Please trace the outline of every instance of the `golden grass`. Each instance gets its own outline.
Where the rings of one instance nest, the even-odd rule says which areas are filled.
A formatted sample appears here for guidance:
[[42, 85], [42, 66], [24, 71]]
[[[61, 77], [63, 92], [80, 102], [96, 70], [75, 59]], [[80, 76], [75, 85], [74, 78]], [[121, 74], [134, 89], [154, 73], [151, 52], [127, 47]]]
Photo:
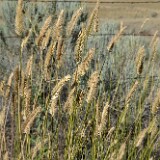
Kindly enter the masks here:
[[67, 110], [70, 115], [73, 111], [73, 108], [72, 108], [74, 100], [74, 95], [76, 90], [75, 86], [70, 92], [64, 105], [64, 107], [63, 107], [66, 112]]
[[44, 71], [45, 77], [46, 79], [50, 79], [50, 77], [48, 71], [48, 67], [50, 63], [52, 56], [53, 56], [56, 45], [56, 43], [51, 43], [47, 52], [44, 62]]
[[143, 60], [145, 55], [145, 51], [144, 47], [141, 47], [138, 51], [136, 59], [136, 63], [137, 73], [139, 75], [142, 73], [143, 69]]
[[70, 21], [67, 26], [67, 35], [71, 35], [75, 26], [76, 26], [76, 24], [81, 14], [82, 14], [83, 8], [79, 8], [72, 16], [71, 20]]
[[121, 25], [119, 32], [112, 38], [107, 47], [108, 51], [111, 52], [115, 44], [121, 36], [121, 35], [124, 31], [126, 28], [127, 27], [122, 25], [124, 24], [122, 22]]
[[93, 72], [88, 82], [89, 92], [88, 90], [87, 100], [86, 98], [87, 103], [89, 103], [95, 98], [97, 87], [97, 85], [99, 81], [99, 73], [100, 72], [96, 71], [94, 72]]
[[36, 44], [39, 45], [40, 45], [40, 44], [42, 41], [44, 36], [47, 31], [48, 27], [49, 28], [52, 18], [53, 17], [49, 16], [44, 23], [44, 24], [40, 31], [39, 35], [36, 40]]
[[86, 35], [86, 29], [83, 25], [81, 31], [78, 36], [78, 40], [76, 41], [75, 52], [76, 53], [75, 58], [78, 64], [81, 60], [82, 58], [82, 53], [84, 49], [85, 45]]
[[126, 104], [130, 102], [128, 101], [130, 101], [132, 96], [133, 96], [133, 94], [137, 88], [139, 83], [138, 80], [137, 80], [132, 87], [126, 97]]
[[89, 68], [89, 65], [94, 55], [95, 51], [95, 49], [91, 48], [93, 49], [90, 49], [86, 56], [79, 65], [78, 65], [76, 70], [73, 75], [73, 83], [77, 82], [80, 76], [83, 76]]
[[[52, 16], [49, 16], [45, 21], [35, 41], [37, 52], [30, 56], [25, 67], [22, 60], [21, 67], [17, 67], [14, 72], [10, 74], [8, 80], [1, 83], [0, 89], [3, 100], [0, 112], [0, 140], [2, 144], [0, 146], [0, 158], [7, 159], [10, 155], [15, 159], [65, 159], [69, 160], [74, 159], [115, 159], [119, 160], [126, 159], [131, 160], [136, 158], [145, 159], [155, 158], [154, 152], [154, 148], [159, 135], [158, 123], [159, 97], [159, 89], [153, 102], [148, 113], [147, 123], [143, 121], [143, 111], [145, 111], [145, 102], [149, 99], [151, 92], [149, 89], [149, 74], [147, 73], [144, 81], [140, 81], [139, 76], [142, 75], [144, 59], [145, 54], [145, 50], [143, 46], [139, 47], [136, 56], [135, 65], [138, 77], [134, 82], [133, 86], [125, 87], [117, 85], [112, 86], [112, 79], [106, 83], [102, 81], [103, 62], [99, 62], [102, 66], [101, 70], [91, 66], [91, 63], [97, 55], [95, 48], [87, 48], [86, 46], [90, 33], [98, 31], [98, 20], [99, 0], [96, 6], [89, 18], [87, 22], [83, 24], [77, 40], [74, 52], [71, 56], [75, 56], [75, 62], [73, 72], [67, 71], [66, 55], [62, 54], [67, 47], [67, 40], [68, 36], [72, 36], [72, 32], [79, 18], [83, 11], [81, 8], [74, 13], [65, 30], [64, 23], [65, 12], [62, 10], [52, 27]], [[156, 32], [150, 44], [151, 52], [148, 68], [146, 69], [153, 71], [154, 63], [156, 59], [158, 40]], [[126, 28], [121, 24], [120, 29], [107, 45], [108, 52], [114, 52], [114, 47]], [[11, 114], [12, 138], [14, 139], [12, 145], [14, 153], [11, 153], [8, 143], [7, 131], [8, 127], [5, 122], [9, 116]], [[16, 31], [19, 36], [24, 32], [21, 25], [23, 21], [22, 16], [16, 15]], [[31, 29], [28, 29], [28, 34], [21, 42], [21, 52], [24, 51], [31, 33]], [[40, 67], [33, 68], [36, 66], [35, 57], [40, 55]], [[22, 1], [18, 1], [17, 14], [22, 10]], [[154, 84], [152, 83], [152, 88], [154, 88]], [[144, 146], [143, 142], [148, 144]]]
[[107, 101], [103, 109], [101, 116], [100, 124], [98, 125], [96, 129], [98, 130], [96, 131], [98, 135], [102, 135], [101, 134], [105, 128], [106, 122], [108, 111], [109, 105]]
[[30, 133], [30, 129], [32, 124], [33, 124], [33, 122], [37, 116], [41, 111], [41, 107], [38, 107], [32, 111], [28, 116], [22, 125], [22, 132], [28, 134]]
[[23, 27], [24, 23], [23, 25], [24, 21], [23, 23], [24, 20], [23, 15], [23, 10], [22, 12], [23, 6], [23, 0], [18, 0], [18, 3], [16, 11], [15, 26], [15, 31], [17, 34], [17, 35], [21, 36], [24, 30], [24, 25]]
[[53, 89], [51, 95], [52, 93], [51, 97], [52, 95], [51, 99], [50, 104], [51, 105], [49, 109], [49, 112], [52, 116], [52, 118], [55, 114], [57, 106], [57, 102], [60, 94], [60, 92], [62, 89], [62, 88], [65, 84], [65, 83], [71, 79], [71, 77], [72, 76], [68, 75], [66, 76], [60, 80], [61, 81], [57, 83], [57, 84]]
[[58, 18], [56, 22], [53, 27], [52, 36], [52, 38], [58, 40], [58, 39], [61, 35], [63, 33], [61, 33], [63, 29], [64, 17], [64, 11], [63, 9], [60, 13]]

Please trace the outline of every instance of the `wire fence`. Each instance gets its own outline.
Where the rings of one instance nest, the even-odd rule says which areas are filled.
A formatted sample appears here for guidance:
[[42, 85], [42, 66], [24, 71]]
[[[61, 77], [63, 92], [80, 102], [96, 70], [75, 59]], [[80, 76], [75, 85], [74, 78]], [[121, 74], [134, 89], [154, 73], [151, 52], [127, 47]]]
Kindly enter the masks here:
[[[144, 75], [140, 76], [130, 77], [128, 77], [120, 79], [121, 78], [112, 78], [109, 80], [105, 81], [105, 83], [109, 83], [112, 82], [112, 84], [120, 83], [118, 84], [123, 85], [128, 83], [131, 83], [135, 80], [145, 80], [146, 78], [146, 76]], [[149, 76], [148, 79], [149, 79], [148, 83], [155, 82], [158, 84], [160, 84], [160, 77], [157, 75], [152, 75], [154, 76]], [[102, 36], [103, 35], [103, 36], [106, 35], [114, 35], [116, 34], [98, 34]], [[94, 36], [98, 36], [96, 35], [91, 35]], [[12, 37], [7, 37], [10, 38], [14, 38]], [[130, 35], [132, 34], [128, 34], [126, 35]], [[152, 35], [147, 35], [150, 36]], [[17, 38], [19, 37], [14, 37]]]
[[[39, 3], [37, 2], [45, 3], [49, 2], [64, 3], [85, 3], [94, 4], [98, 2], [95, 0], [96, 1], [92, 1], [80, 0], [82, 1], [78, 0], [62, 0], [64, 1], [60, 0], [58, 1], [52, 0], [23, 0], [26, 2], [32, 2]], [[155, 4], [160, 3], [160, 1], [100, 1], [100, 4]], [[17, 0], [5, 0], [6, 3], [6, 1], [9, 2], [17, 2]], [[3, 3], [3, 0], [2, 1]]]
[[[139, 37], [152, 37], [155, 35], [151, 34], [137, 34], [123, 33], [125, 34], [121, 34], [121, 36], [126, 37], [132, 36]], [[101, 37], [106, 36], [114, 36], [117, 34], [105, 33], [103, 34], [92, 34], [88, 36], [93, 37], [98, 37], [103, 36]], [[6, 39], [17, 39], [15, 38], [19, 39], [19, 37], [17, 36], [2, 36], [0, 33], [0, 39], [3, 39], [1, 38]], [[158, 35], [155, 36], [160, 37], [160, 35], [156, 34]], [[63, 38], [67, 38], [69, 37], [65, 37]]]
[[[92, 3], [94, 4], [98, 2], [95, 0], [90, 1], [86, 0], [24, 0], [24, 2], [31, 3], [29, 2], [33, 2], [37, 3], [40, 2], [44, 3], [48, 2], [65, 3]], [[130, 4], [149, 4], [160, 3], [160, 1], [102, 1], [100, 0], [100, 4], [125, 4], [123, 3]], [[148, 34], [134, 33], [130, 34], [132, 33], [125, 33], [121, 35], [121, 36], [125, 37], [129, 36], [144, 37], [151, 37], [155, 36], [152, 34]], [[97, 33], [99, 34], [93, 34], [89, 36], [93, 36], [95, 37], [99, 36], [113, 36], [117, 34], [107, 33], [99, 33], [101, 34]], [[16, 36], [6, 36], [2, 38], [9, 39], [11, 39], [20, 38]], [[3, 0], [0, 2], [16, 2], [19, 0], [7, 0], [3, 1]], [[1, 36], [2, 34], [0, 33], [0, 37], [3, 37]], [[157, 37], [160, 37], [160, 35], [157, 35]]]

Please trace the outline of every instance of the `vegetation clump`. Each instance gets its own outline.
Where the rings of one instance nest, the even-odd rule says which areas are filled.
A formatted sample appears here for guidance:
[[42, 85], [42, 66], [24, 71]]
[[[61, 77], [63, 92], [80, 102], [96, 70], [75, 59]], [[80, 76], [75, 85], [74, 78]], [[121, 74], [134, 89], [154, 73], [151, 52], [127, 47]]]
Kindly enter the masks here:
[[[15, 32], [19, 38], [20, 42], [19, 49], [19, 59], [16, 67], [7, 79], [0, 82], [0, 100], [1, 104], [0, 111], [0, 159], [24, 159], [22, 160], [45, 159], [49, 160], [58, 159], [64, 159], [69, 160], [78, 159], [99, 159], [134, 160], [141, 159], [143, 160], [158, 159], [160, 131], [159, 128], [159, 118], [160, 92], [155, 82], [154, 71], [156, 65], [157, 47], [159, 40], [156, 33], [151, 42], [149, 53], [149, 57], [146, 61], [147, 52], [143, 44], [131, 51], [135, 53], [135, 57], [131, 59], [133, 71], [135, 76], [129, 84], [122, 79], [127, 76], [122, 74], [125, 61], [123, 61], [115, 73], [115, 68], [111, 64], [116, 53], [116, 47], [118, 46], [126, 27], [121, 23], [119, 30], [104, 47], [105, 53], [104, 58], [98, 57], [99, 51], [96, 45], [90, 47], [89, 43], [89, 39], [100, 30], [98, 20], [99, 0], [95, 8], [86, 22], [79, 22], [83, 11], [82, 6], [75, 12], [68, 22], [65, 18], [65, 10], [61, 10], [56, 19], [51, 13], [46, 19], [38, 30], [32, 20], [29, 28], [24, 22], [23, 0], [18, 0], [15, 21]], [[67, 52], [70, 46], [71, 38], [78, 23], [80, 23], [80, 29], [72, 52]], [[30, 46], [30, 50], [26, 50], [32, 36], [34, 44]], [[30, 54], [26, 62], [25, 54]], [[126, 74], [130, 76], [129, 72]]]

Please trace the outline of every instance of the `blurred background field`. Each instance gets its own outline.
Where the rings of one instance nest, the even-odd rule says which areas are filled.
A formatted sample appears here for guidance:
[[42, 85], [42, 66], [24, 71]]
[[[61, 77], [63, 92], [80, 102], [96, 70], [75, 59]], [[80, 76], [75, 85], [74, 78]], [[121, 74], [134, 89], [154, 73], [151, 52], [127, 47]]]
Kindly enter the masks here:
[[[100, 5], [99, 18], [100, 18], [102, 22], [110, 20], [114, 20], [118, 22], [122, 21], [128, 26], [132, 28], [130, 29], [140, 29], [136, 27], [139, 27], [144, 20], [144, 19], [148, 18], [150, 19], [147, 24], [146, 27], [146, 31], [150, 32], [149, 33], [159, 29], [158, 27], [160, 18], [160, 5], [156, 3], [140, 3], [130, 4], [132, 3], [120, 4], [114, 3], [112, 4], [108, 3], [104, 3]], [[2, 4], [6, 1], [1, 1], [0, 4], [0, 21], [1, 25], [3, 23], [2, 6]], [[96, 4], [90, 4], [85, 3], [87, 4], [87, 8], [91, 11], [95, 5]], [[143, 0], [137, 0], [139, 1], [131, 0], [124, 0], [121, 2], [144, 2]], [[122, 1], [120, 0], [103, 0], [103, 2], [120, 2]], [[151, 2], [155, 2], [155, 0], [145, 0], [145, 2]], [[97, 1], [95, 0], [86, 0], [89, 1]], [[11, 1], [7, 3], [15, 3]]]
[[[127, 25], [129, 29], [135, 31], [139, 31], [139, 27], [146, 18], [149, 18], [149, 20], [145, 26], [143, 30], [143, 31], [147, 33], [145, 34], [152, 33], [156, 30], [159, 30], [160, 12], [160, 5], [156, 3], [133, 3], [125, 3], [120, 4], [112, 3], [114, 4], [107, 3], [103, 3], [105, 4], [101, 4], [99, 13], [99, 17], [101, 20], [103, 24], [104, 21], [113, 20], [114, 20], [119, 23], [121, 21], [123, 21], [125, 25]], [[144, 2], [143, 0], [137, 0], [139, 1], [133, 0], [122, 0], [124, 1], [118, 0], [113, 0], [114, 3], [114, 1], [117, 2]], [[93, 8], [94, 4], [89, 4], [88, 6], [90, 10], [91, 9]], [[146, 0], [145, 2], [156, 2], [153, 0]], [[109, 2], [108, 0], [104, 0], [104, 2]], [[91, 1], [93, 0], [89, 0]]]
[[[151, 40], [152, 36], [155, 32], [159, 30], [160, 16], [160, 5], [156, 3], [116, 3], [101, 3], [99, 10], [99, 17], [100, 35], [94, 37], [94, 40], [101, 41], [101, 45], [100, 50], [105, 50], [102, 47], [113, 36], [112, 34], [115, 34], [119, 28], [120, 22], [123, 22], [127, 28], [124, 33], [129, 35], [123, 36], [123, 39], [127, 39], [131, 41], [146, 41], [146, 47], [150, 40]], [[15, 37], [14, 26], [15, 9], [16, 3], [15, 1], [0, 1], [0, 25], [1, 39], [0, 43], [1, 53], [3, 50], [3, 44], [2, 40], [4, 40], [8, 47], [5, 47], [7, 53], [4, 54], [8, 56], [8, 59], [3, 56], [4, 52], [0, 54], [0, 58], [1, 64], [5, 69], [1, 69], [1, 72], [6, 73], [6, 64], [9, 70], [14, 66], [17, 60], [16, 52], [11, 49], [12, 47], [17, 48], [19, 43], [19, 39]], [[65, 2], [57, 2], [57, 10], [63, 9], [67, 9], [70, 13], [78, 7], [81, 6], [85, 7], [85, 11], [88, 15], [93, 9], [96, 3], [85, 3], [84, 1], [80, 2]], [[42, 13], [39, 18], [41, 22], [46, 18], [50, 11], [53, 3], [49, 2], [45, 2], [45, 3], [36, 1], [36, 2], [32, 1], [28, 2], [24, 2], [26, 7], [30, 2], [30, 4], [39, 6], [39, 11], [42, 10]], [[122, 2], [119, 0], [112, 0], [114, 1], [103, 0], [103, 2]], [[127, 0], [123, 0], [123, 2], [137, 2], [135, 1]], [[88, 2], [96, 2], [96, 0], [88, 0]], [[152, 0], [152, 1], [146, 0], [146, 2], [156, 2]], [[139, 0], [138, 2], [144, 2], [143, 0]], [[39, 19], [36, 16], [35, 19]], [[104, 35], [106, 34], [110, 34], [112, 35]], [[134, 37], [131, 35], [135, 35]], [[106, 51], [101, 51], [104, 52]]]

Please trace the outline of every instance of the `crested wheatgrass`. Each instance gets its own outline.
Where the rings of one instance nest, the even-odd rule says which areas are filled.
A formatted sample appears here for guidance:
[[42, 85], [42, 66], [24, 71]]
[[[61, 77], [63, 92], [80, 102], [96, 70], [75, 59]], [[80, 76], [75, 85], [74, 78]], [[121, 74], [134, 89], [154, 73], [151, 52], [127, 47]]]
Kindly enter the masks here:
[[15, 24], [15, 31], [17, 34], [17, 35], [21, 36], [24, 30], [24, 19], [22, 10], [23, 8], [23, 0], [18, 0], [18, 3], [16, 11]]
[[114, 46], [121, 36], [124, 31], [127, 27], [125, 26], [123, 26], [122, 22], [121, 25], [119, 32], [112, 38], [107, 47], [107, 49], [110, 53], [111, 52]]
[[21, 47], [21, 52], [23, 52], [23, 50], [26, 46], [31, 35], [32, 31], [32, 29], [29, 29], [28, 34], [27, 32], [26, 38], [25, 36], [22, 40]]
[[43, 37], [47, 31], [47, 30], [49, 27], [52, 20], [52, 18], [50, 15], [45, 21], [40, 31], [39, 35], [36, 39], [36, 44], [39, 46], [43, 39]]
[[4, 96], [4, 87], [5, 83], [6, 82], [2, 81], [0, 83], [0, 96]]
[[77, 66], [77, 70], [74, 72], [73, 77], [73, 83], [78, 81], [79, 77], [84, 75], [89, 68], [89, 65], [94, 55], [95, 51], [95, 49], [93, 48], [91, 49], [90, 49], [88, 53], [82, 62]]
[[142, 47], [138, 50], [136, 58], [136, 62], [137, 74], [140, 75], [142, 73], [143, 67], [144, 51], [145, 53], [144, 47]]
[[154, 100], [151, 108], [151, 112], [153, 115], [156, 114], [157, 109], [158, 110], [160, 103], [160, 89], [159, 91], [158, 89], [157, 94]]
[[100, 123], [97, 129], [97, 134], [100, 135], [101, 135], [101, 134], [103, 131], [105, 127], [107, 119], [108, 111], [109, 105], [107, 101], [104, 107], [102, 112], [101, 119]]
[[22, 132], [28, 134], [30, 133], [30, 130], [33, 123], [37, 116], [41, 111], [42, 110], [41, 107], [38, 107], [34, 109], [28, 116], [25, 121], [22, 125]]
[[82, 57], [82, 53], [84, 49], [85, 42], [86, 36], [86, 29], [83, 25], [82, 28], [79, 34], [77, 41], [76, 40], [75, 53], [76, 55], [75, 56], [76, 62], [79, 63], [80, 62]]
[[135, 146], [138, 147], [141, 145], [144, 138], [148, 130], [148, 128], [146, 128], [142, 130], [138, 135], [135, 141]]
[[119, 151], [117, 155], [117, 160], [122, 160], [125, 153], [126, 145], [126, 143], [123, 143], [120, 147]]
[[61, 11], [58, 18], [56, 23], [54, 25], [52, 31], [52, 39], [55, 40], [53, 39], [57, 40], [59, 40], [57, 39], [61, 36], [63, 28], [64, 22], [64, 10], [61, 10]]
[[31, 94], [31, 88], [30, 88], [27, 86], [25, 86], [24, 91], [24, 104], [25, 102], [24, 107], [24, 119], [26, 119], [26, 118], [30, 113], [30, 109], [32, 108], [30, 108]]
[[6, 110], [4, 106], [3, 106], [0, 112], [0, 128], [4, 125], [6, 113]]
[[51, 100], [50, 103], [49, 113], [53, 116], [52, 117], [54, 116], [57, 108], [57, 104], [58, 98], [60, 94], [60, 92], [65, 84], [67, 84], [65, 83], [71, 79], [71, 77], [72, 76], [68, 75], [66, 76], [60, 80], [61, 81], [57, 83], [57, 84], [53, 89], [51, 94], [52, 94]]
[[76, 92], [76, 88], [74, 87], [70, 92], [66, 101], [64, 105], [64, 110], [67, 110], [69, 113], [70, 115], [72, 112], [73, 107], [74, 103], [73, 105], [75, 90]]
[[51, 27], [47, 29], [45, 36], [42, 41], [42, 49], [45, 49], [47, 46], [49, 42], [51, 35], [52, 30]]
[[158, 35], [158, 31], [157, 30], [154, 34], [150, 43], [150, 46], [151, 48], [154, 44], [156, 40]]
[[97, 0], [97, 3], [89, 18], [87, 24], [87, 35], [90, 35], [92, 31], [95, 27], [96, 22], [97, 24], [97, 20], [99, 5], [99, 0]]
[[67, 26], [67, 35], [70, 36], [71, 35], [74, 28], [75, 27], [78, 20], [82, 13], [83, 9], [84, 8], [79, 8], [72, 16], [71, 20], [70, 21]]
[[11, 89], [12, 81], [14, 74], [13, 72], [12, 72], [9, 77], [8, 80], [7, 85], [7, 89], [5, 93], [5, 94], [6, 104], [9, 97]]
[[33, 59], [33, 55], [31, 55], [27, 63], [26, 70], [25, 71], [25, 75], [28, 77], [26, 78], [30, 78], [32, 74], [32, 69]]
[[38, 152], [39, 150], [40, 152], [40, 148], [41, 150], [48, 141], [47, 137], [46, 139], [45, 139], [42, 141], [41, 141], [35, 145], [32, 149], [32, 154], [31, 152], [32, 156], [32, 158], [33, 160], [36, 156]]
[[[55, 11], [59, 11], [59, 3], [53, 2], [50, 10], [54, 6], [54, 15], [50, 11], [44, 15], [43, 8], [39, 13], [39, 6], [46, 3], [31, 3], [35, 5], [34, 11], [27, 15], [25, 20], [22, 12], [26, 12], [26, 6], [30, 10], [29, 3], [23, 4], [23, 0], [18, 0], [17, 10], [15, 22], [15, 29], [17, 34], [21, 37], [20, 56], [19, 61], [22, 64], [13, 71], [8, 79], [1, 83], [0, 92], [0, 159], [49, 159], [94, 159], [133, 160], [138, 158], [143, 159], [157, 158], [159, 151], [158, 145], [159, 141], [159, 101], [160, 97], [158, 82], [154, 80], [154, 68], [149, 66], [151, 64], [157, 67], [158, 55], [158, 32], [156, 32], [149, 46], [135, 43], [130, 41], [122, 45], [119, 53], [118, 46], [115, 49], [115, 54], [103, 56], [107, 61], [102, 62], [101, 51], [99, 44], [101, 40], [95, 39], [92, 44], [93, 37], [91, 35], [99, 30], [98, 18], [99, 2], [85, 23], [87, 17], [83, 12], [83, 8], [78, 8], [70, 18], [71, 12], [62, 10], [57, 13]], [[117, 55], [125, 50], [122, 46], [129, 47], [127, 51], [132, 52], [137, 51], [136, 60], [132, 63], [134, 67], [128, 66], [128, 56], [122, 58], [122, 62]], [[126, 27], [121, 24], [120, 29], [110, 42], [105, 41], [108, 51], [110, 52], [122, 35]], [[44, 16], [48, 16], [40, 29], [38, 29], [37, 18], [40, 23]], [[134, 78], [134, 82], [129, 83], [130, 76], [135, 74], [134, 69], [135, 67], [138, 76]], [[123, 71], [120, 63], [127, 62], [127, 70]], [[145, 54], [149, 55], [149, 51], [152, 59], [144, 58]], [[97, 71], [98, 63], [102, 64], [102, 69]], [[127, 82], [122, 80], [127, 76]], [[147, 69], [145, 63], [149, 64]], [[156, 89], [158, 92], [155, 96]], [[129, 61], [133, 61], [133, 57]], [[26, 59], [31, 54], [32, 56]], [[29, 19], [29, 26], [27, 21]], [[95, 48], [90, 47], [96, 47], [96, 55]], [[28, 53], [29, 49], [31, 53]]]
[[50, 76], [48, 71], [48, 67], [52, 58], [52, 56], [53, 56], [56, 45], [56, 43], [51, 43], [47, 52], [44, 62], [44, 69], [45, 79], [50, 79]]
[[56, 57], [57, 61], [60, 61], [64, 51], [62, 50], [64, 50], [63, 46], [64, 48], [63, 43], [64, 41], [62, 37], [59, 37], [58, 39], [57, 52], [57, 59]]
[[89, 91], [87, 95], [87, 100], [86, 98], [87, 103], [90, 103], [95, 97], [96, 92], [97, 88], [97, 86], [99, 79], [99, 73], [100, 72], [97, 71], [93, 72], [93, 73], [90, 78], [88, 82]]
[[126, 97], [126, 101], [125, 99], [126, 103], [127, 104], [128, 104], [130, 100], [133, 95], [133, 94], [136, 90], [138, 86], [139, 83], [137, 79], [133, 86], [130, 90]]

